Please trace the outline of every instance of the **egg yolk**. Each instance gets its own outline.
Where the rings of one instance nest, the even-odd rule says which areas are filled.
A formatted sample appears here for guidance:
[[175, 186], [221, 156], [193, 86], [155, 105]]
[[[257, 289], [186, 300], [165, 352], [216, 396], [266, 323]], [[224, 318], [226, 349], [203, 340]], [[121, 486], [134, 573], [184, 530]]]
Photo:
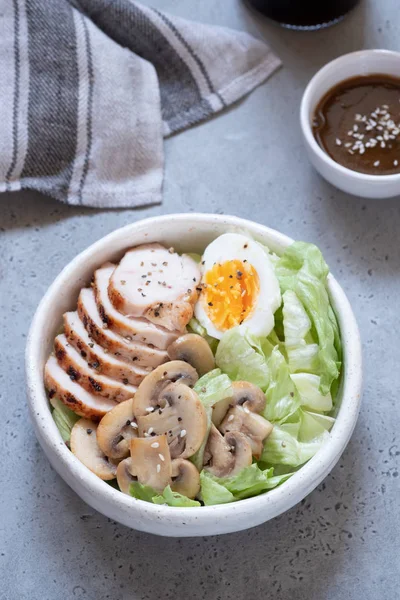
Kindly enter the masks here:
[[231, 260], [223, 263], [216, 263], [205, 275], [203, 279], [204, 289], [202, 293], [206, 311], [211, 321], [219, 331], [225, 331], [241, 324], [249, 316], [257, 302], [260, 287], [258, 275], [254, 267], [245, 261]]

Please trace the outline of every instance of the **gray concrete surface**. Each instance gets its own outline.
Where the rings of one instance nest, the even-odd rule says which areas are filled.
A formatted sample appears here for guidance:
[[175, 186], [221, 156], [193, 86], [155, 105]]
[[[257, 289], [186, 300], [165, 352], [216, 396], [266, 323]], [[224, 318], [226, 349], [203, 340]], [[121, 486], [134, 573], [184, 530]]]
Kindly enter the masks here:
[[[400, 19], [397, 0], [364, 2], [346, 21], [329, 31], [305, 34], [286, 31], [255, 18], [237, 1], [153, 0], [153, 4], [182, 16], [247, 30], [267, 39], [284, 61], [284, 68], [237, 107], [218, 118], [169, 140], [166, 145], [165, 204], [145, 210], [104, 212], [67, 207], [38, 195], [26, 193], [0, 196], [1, 255], [1, 355], [0, 368], [2, 419], [1, 436], [0, 599], [56, 600], [60, 598], [92, 600], [149, 600], [179, 598], [222, 600], [250, 598], [273, 598], [277, 600], [394, 600], [400, 597], [399, 432], [399, 319], [400, 221], [399, 198], [386, 201], [367, 201], [342, 194], [320, 179], [309, 165], [303, 151], [298, 122], [299, 103], [304, 86], [315, 71], [332, 58], [355, 49], [377, 47], [400, 49]], [[319, 245], [354, 306], [363, 337], [365, 365], [365, 389], [362, 410], [355, 433], [339, 464], [318, 489], [291, 511], [256, 529], [226, 536], [195, 539], [164, 539], [132, 531], [97, 514], [80, 500], [53, 471], [35, 439], [25, 406], [23, 353], [29, 324], [38, 302], [53, 278], [74, 255], [114, 228], [149, 215], [184, 211], [221, 212], [247, 217]]]

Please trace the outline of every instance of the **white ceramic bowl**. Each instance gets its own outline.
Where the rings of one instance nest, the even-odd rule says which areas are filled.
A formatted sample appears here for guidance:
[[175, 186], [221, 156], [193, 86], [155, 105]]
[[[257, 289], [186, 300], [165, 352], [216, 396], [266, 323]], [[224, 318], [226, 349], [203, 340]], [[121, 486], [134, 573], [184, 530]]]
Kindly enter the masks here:
[[228, 231], [245, 231], [278, 253], [293, 241], [289, 237], [264, 226], [232, 216], [221, 216], [206, 214], [179, 214], [162, 216], [135, 222], [113, 232], [88, 248], [67, 265], [48, 290], [38, 307], [31, 326], [26, 349], [26, 371], [29, 408], [38, 440], [55, 470], [84, 501], [103, 514], [132, 528], [166, 536], [199, 536], [226, 533], [253, 527], [270, 519], [291, 508], [313, 490], [331, 470], [346, 447], [355, 425], [360, 407], [362, 375], [360, 338], [356, 322], [345, 294], [333, 277], [329, 275], [329, 293], [341, 327], [344, 355], [344, 375], [338, 399], [339, 407], [337, 418], [331, 433], [331, 438], [305, 466], [281, 486], [260, 496], [225, 505], [194, 508], [174, 508], [147, 503], [120, 493], [91, 473], [66, 447], [51, 416], [43, 381], [43, 372], [45, 361], [52, 350], [53, 340], [60, 326], [63, 312], [74, 309], [80, 288], [88, 284], [94, 270], [107, 260], [119, 259], [127, 248], [147, 242], [159, 241], [180, 251], [200, 252], [217, 236]]
[[364, 50], [344, 55], [329, 63], [316, 73], [307, 86], [302, 99], [300, 111], [300, 121], [305, 145], [311, 162], [318, 172], [329, 182], [340, 189], [351, 194], [363, 197], [381, 199], [395, 196], [400, 194], [400, 174], [388, 175], [370, 175], [357, 172], [347, 168], [337, 163], [319, 146], [312, 132], [312, 122], [314, 111], [320, 100], [332, 87], [344, 80], [357, 76], [376, 74], [386, 74], [400, 78], [400, 53], [386, 50]]

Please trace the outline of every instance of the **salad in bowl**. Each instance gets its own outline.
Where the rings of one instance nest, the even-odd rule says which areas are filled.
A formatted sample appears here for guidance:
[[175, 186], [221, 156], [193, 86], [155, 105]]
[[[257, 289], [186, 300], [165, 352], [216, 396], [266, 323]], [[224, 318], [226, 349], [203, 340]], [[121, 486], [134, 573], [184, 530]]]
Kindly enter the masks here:
[[94, 475], [123, 494], [159, 506], [198, 509], [233, 503], [265, 494], [289, 481], [330, 439], [337, 411], [336, 401], [343, 372], [341, 333], [327, 287], [329, 269], [319, 249], [313, 244], [295, 241], [277, 253], [245, 228], [216, 234], [199, 250], [197, 246], [180, 253], [162, 239], [125, 246], [124, 254], [114, 261], [102, 263], [92, 274], [90, 285], [82, 285], [75, 306], [63, 314], [63, 323], [44, 368], [44, 381], [54, 421], [69, 451]]

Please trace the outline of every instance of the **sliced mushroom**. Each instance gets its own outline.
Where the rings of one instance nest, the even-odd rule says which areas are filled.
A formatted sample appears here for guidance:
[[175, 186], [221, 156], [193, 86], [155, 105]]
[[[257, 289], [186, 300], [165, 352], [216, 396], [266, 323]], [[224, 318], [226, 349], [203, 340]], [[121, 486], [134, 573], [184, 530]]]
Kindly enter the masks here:
[[144, 416], [141, 412], [136, 410], [136, 396], [133, 401], [133, 413], [137, 420], [139, 437], [166, 434], [168, 441], [171, 458], [187, 458], [193, 455], [200, 447], [207, 430], [207, 417], [206, 412], [196, 392], [183, 383], [177, 382], [168, 384], [151, 406], [149, 406]]
[[160, 435], [147, 438], [133, 438], [130, 443], [131, 455], [130, 474], [134, 477], [143, 485], [148, 485], [157, 491], [162, 492], [166, 486], [170, 484], [172, 474], [171, 459], [166, 435]]
[[264, 392], [257, 386], [247, 381], [237, 381], [232, 383], [233, 392], [232, 404], [240, 405], [255, 413], [260, 413], [265, 409], [266, 399]]
[[86, 467], [103, 480], [111, 480], [115, 478], [117, 469], [116, 465], [109, 462], [107, 458], [98, 445], [96, 436], [97, 424], [90, 420], [83, 418], [76, 422], [71, 431], [71, 436], [70, 443], [72, 452]]
[[121, 459], [127, 457], [130, 451], [130, 441], [133, 437], [137, 437], [137, 424], [133, 417], [132, 398], [119, 404], [102, 418], [97, 429], [97, 442], [104, 454], [110, 458], [115, 459]]
[[231, 432], [240, 432], [245, 436], [250, 444], [254, 457], [259, 459], [261, 455], [263, 447], [263, 442], [273, 429], [273, 425], [267, 420], [260, 415], [252, 412], [245, 406], [236, 405], [229, 409], [218, 429], [225, 435]]
[[134, 413], [136, 416], [148, 414], [150, 408], [157, 408], [159, 396], [164, 388], [168, 386], [171, 382], [179, 382], [191, 387], [197, 382], [198, 375], [195, 369], [190, 365], [183, 361], [171, 361], [159, 366], [142, 381], [136, 392], [134, 400]]
[[117, 481], [119, 487], [122, 492], [129, 495], [129, 490], [130, 484], [138, 479], [131, 474], [132, 463], [130, 456], [121, 461], [118, 465], [116, 473]]
[[176, 492], [192, 499], [196, 497], [200, 490], [200, 476], [198, 471], [194, 464], [187, 460], [178, 458], [172, 461], [172, 478], [171, 489]]
[[226, 477], [235, 475], [247, 466], [250, 466], [252, 462], [252, 454], [250, 444], [243, 434], [236, 432], [228, 433], [224, 438], [216, 427], [212, 424], [205, 452], [205, 460], [208, 460], [204, 468], [217, 477]]
[[171, 360], [179, 360], [187, 362], [195, 368], [199, 376], [201, 376], [215, 368], [215, 360], [209, 345], [204, 338], [196, 334], [187, 334], [180, 337], [171, 344], [167, 350], [169, 356]]
[[227, 412], [231, 406], [238, 405], [242, 406], [255, 413], [260, 413], [265, 409], [266, 399], [264, 392], [257, 386], [247, 381], [237, 381], [232, 383], [233, 394], [231, 398], [226, 398], [217, 403], [213, 408], [212, 422], [218, 427], [224, 418]]

